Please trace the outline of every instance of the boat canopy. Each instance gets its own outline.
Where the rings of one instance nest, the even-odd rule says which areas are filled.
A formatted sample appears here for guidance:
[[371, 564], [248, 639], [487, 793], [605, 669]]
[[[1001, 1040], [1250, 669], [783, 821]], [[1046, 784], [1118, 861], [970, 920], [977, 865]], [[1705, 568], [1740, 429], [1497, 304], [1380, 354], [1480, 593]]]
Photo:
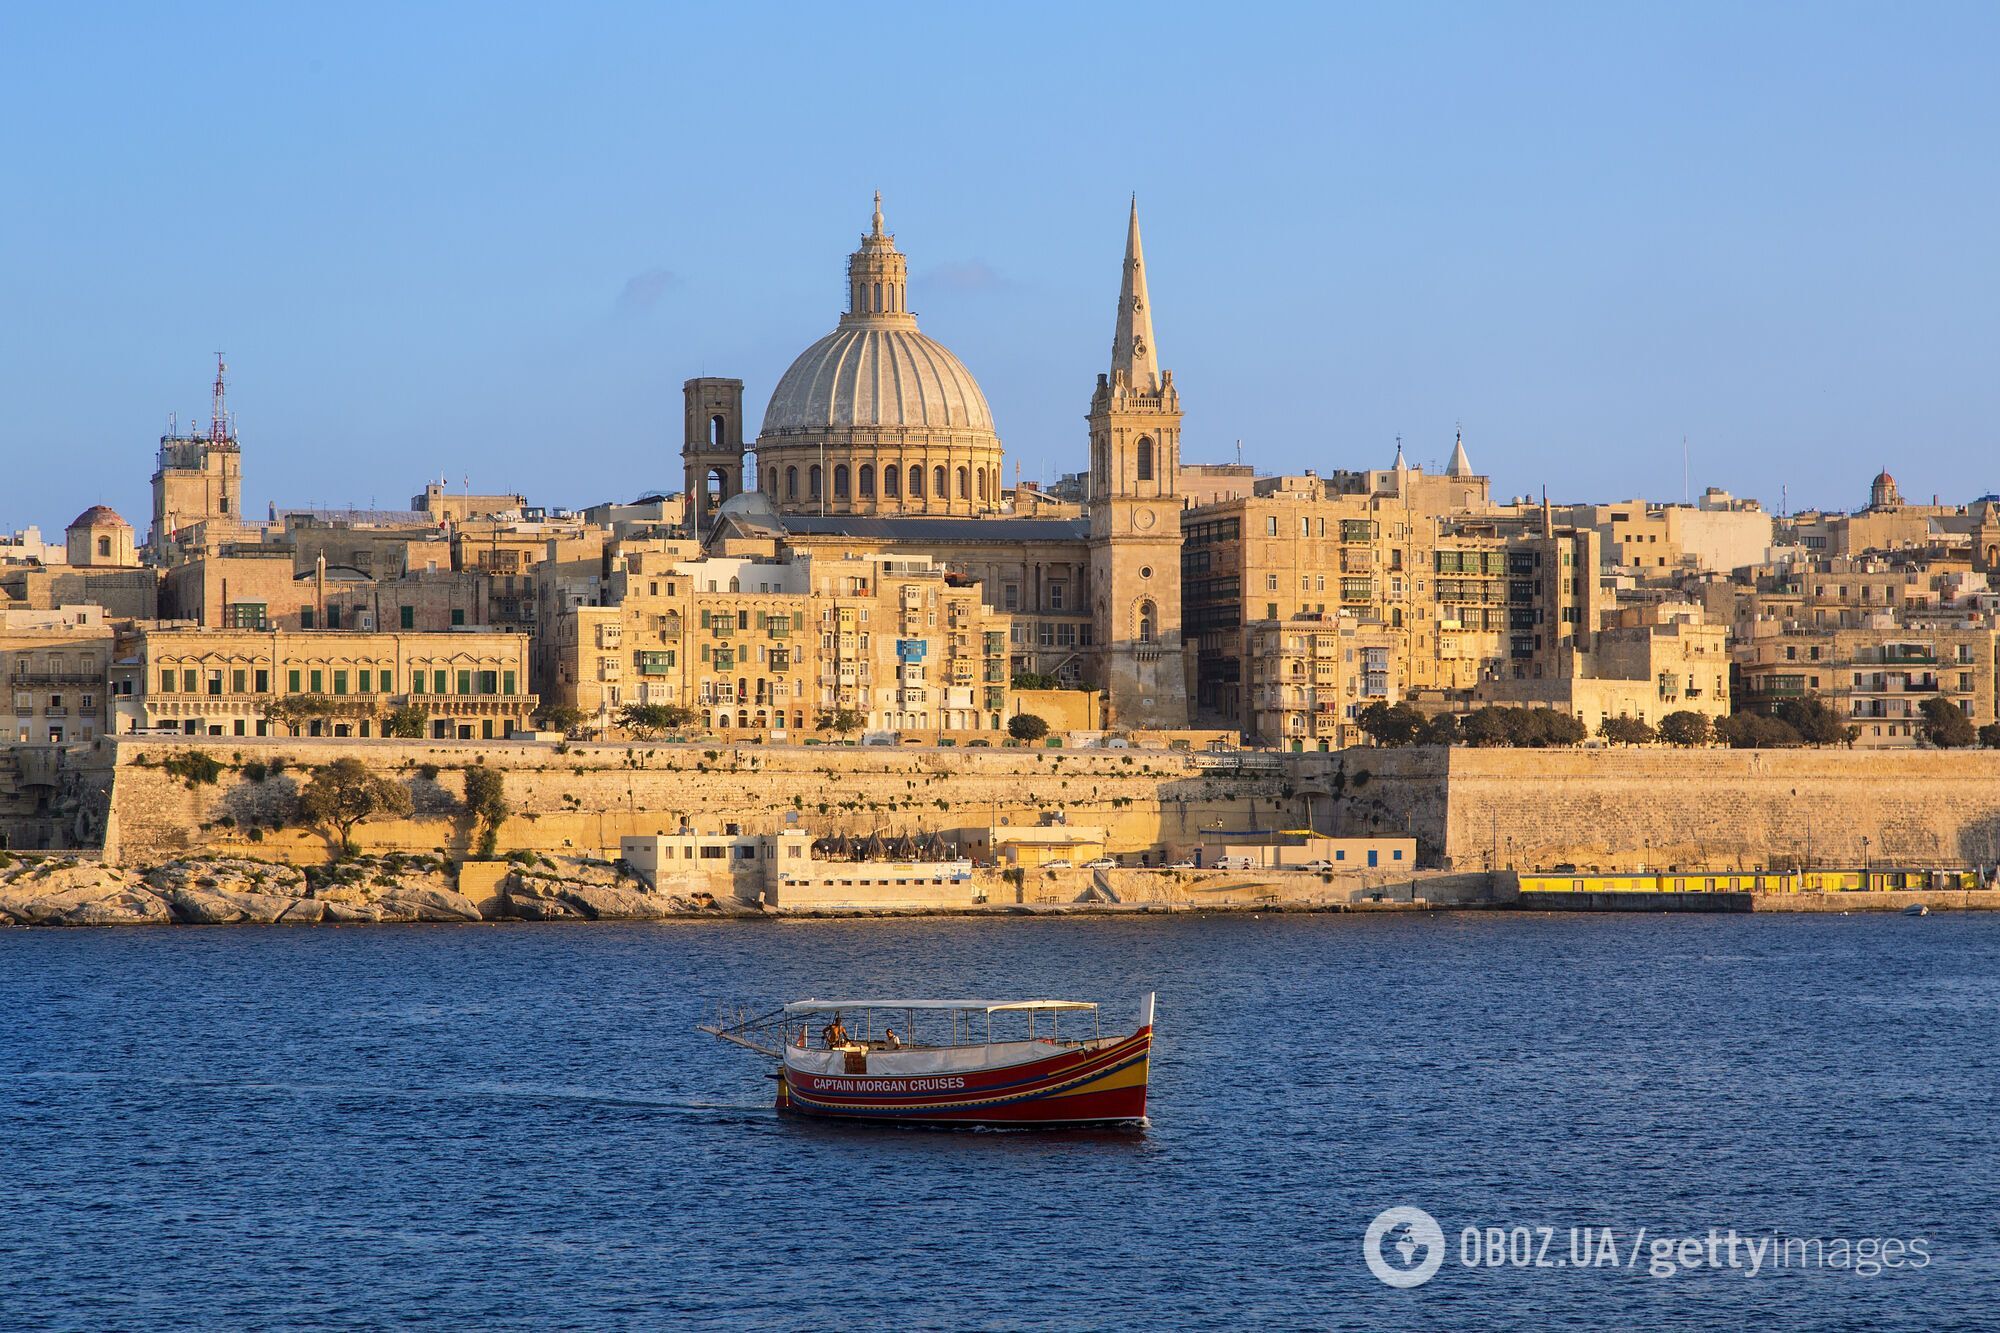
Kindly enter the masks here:
[[784, 1012], [788, 1015], [871, 1009], [961, 1011], [992, 1013], [1022, 1011], [1058, 1011], [1095, 1010], [1098, 1006], [1093, 1002], [1048, 999], [1006, 1000], [869, 999], [835, 1000], [809, 999], [786, 1004]]

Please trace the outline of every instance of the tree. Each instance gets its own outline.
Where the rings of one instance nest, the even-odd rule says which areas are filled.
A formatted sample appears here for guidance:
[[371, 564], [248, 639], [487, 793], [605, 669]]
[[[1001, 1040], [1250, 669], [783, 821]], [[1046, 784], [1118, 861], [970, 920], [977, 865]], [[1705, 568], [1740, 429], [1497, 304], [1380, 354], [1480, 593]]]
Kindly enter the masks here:
[[574, 706], [551, 702], [540, 705], [533, 716], [539, 728], [556, 731], [566, 736], [574, 735], [588, 724], [588, 715]]
[[299, 795], [299, 811], [309, 822], [339, 833], [341, 851], [351, 853], [354, 849], [351, 833], [353, 827], [374, 815], [408, 816], [412, 807], [411, 796], [403, 786], [373, 773], [359, 760], [345, 757], [318, 769]]
[[814, 723], [817, 730], [832, 731], [839, 735], [844, 736], [861, 728], [865, 722], [864, 716], [859, 712], [850, 708], [838, 708], [819, 712]]
[[1923, 717], [1922, 732], [1925, 740], [1937, 748], [1962, 748], [1973, 745], [1978, 738], [1978, 733], [1960, 706], [1941, 695], [1923, 701], [1921, 708]]
[[430, 717], [425, 711], [409, 703], [393, 709], [382, 721], [382, 734], [386, 737], [406, 739], [419, 739], [424, 738]]
[[617, 725], [642, 739], [651, 740], [663, 732], [689, 726], [696, 719], [693, 710], [683, 706], [662, 704], [631, 704], [623, 707], [617, 715]]
[[1403, 702], [1391, 704], [1378, 700], [1367, 705], [1360, 710], [1356, 718], [1357, 725], [1379, 745], [1390, 746], [1404, 746], [1415, 742], [1424, 725], [1424, 718], [1413, 706]]
[[1639, 719], [1620, 717], [1607, 717], [1600, 723], [1599, 734], [1604, 740], [1616, 744], [1642, 745], [1652, 743], [1658, 739], [1658, 734], [1653, 727]]
[[1753, 711], [1741, 711], [1716, 721], [1713, 728], [1716, 738], [1733, 748], [1759, 749], [1792, 747], [1802, 743], [1799, 733], [1785, 721]]
[[1011, 682], [1011, 688], [1018, 690], [1050, 690], [1062, 688], [1061, 680], [1055, 675], [1023, 671], [1014, 673]]
[[1799, 699], [1785, 700], [1775, 709], [1775, 718], [1792, 730], [1800, 741], [1814, 746], [1851, 743], [1849, 729], [1838, 713], [1817, 694], [1809, 694]]
[[1461, 743], [1461, 725], [1458, 715], [1451, 713], [1440, 713], [1426, 721], [1417, 739], [1419, 744], [1438, 746], [1451, 746]]
[[1509, 726], [1504, 714], [1507, 710], [1486, 706], [1474, 710], [1466, 716], [1460, 724], [1460, 732], [1466, 744], [1474, 746], [1493, 746], [1511, 744]]
[[504, 795], [504, 776], [499, 770], [482, 765], [474, 765], [463, 770], [465, 805], [478, 833], [478, 852], [483, 857], [491, 857], [496, 847], [499, 827], [511, 812]]
[[1588, 729], [1580, 719], [1552, 708], [1532, 707], [1512, 710], [1517, 718], [1517, 744], [1536, 748], [1578, 745], [1588, 738]]
[[332, 716], [338, 707], [330, 697], [318, 694], [295, 694], [280, 697], [263, 704], [263, 713], [268, 722], [283, 726], [295, 736], [303, 724]]
[[2000, 748], [2000, 722], [1984, 724], [1978, 731], [1978, 738], [1981, 746], [1987, 748]]
[[1009, 733], [1014, 739], [1025, 742], [1031, 742], [1047, 736], [1049, 729], [1047, 722], [1038, 715], [1026, 713], [1018, 713], [1009, 719], [1008, 726]]
[[1671, 744], [1684, 747], [1707, 745], [1713, 736], [1713, 727], [1710, 718], [1705, 714], [1689, 710], [1678, 710], [1665, 716], [1659, 725], [1658, 731], [1661, 738]]

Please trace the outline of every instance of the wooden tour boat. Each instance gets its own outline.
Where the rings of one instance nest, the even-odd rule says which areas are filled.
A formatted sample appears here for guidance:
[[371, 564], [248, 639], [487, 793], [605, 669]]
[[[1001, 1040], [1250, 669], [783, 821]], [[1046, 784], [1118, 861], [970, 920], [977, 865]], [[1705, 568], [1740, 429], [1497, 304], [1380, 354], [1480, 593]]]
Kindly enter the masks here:
[[801, 1000], [769, 1012], [701, 1025], [700, 1030], [777, 1060], [777, 1110], [800, 1115], [902, 1125], [1052, 1128], [1145, 1126], [1154, 994], [1141, 1001], [1136, 1029], [1122, 1037], [1101, 1034], [1096, 1003], [1064, 1000]]

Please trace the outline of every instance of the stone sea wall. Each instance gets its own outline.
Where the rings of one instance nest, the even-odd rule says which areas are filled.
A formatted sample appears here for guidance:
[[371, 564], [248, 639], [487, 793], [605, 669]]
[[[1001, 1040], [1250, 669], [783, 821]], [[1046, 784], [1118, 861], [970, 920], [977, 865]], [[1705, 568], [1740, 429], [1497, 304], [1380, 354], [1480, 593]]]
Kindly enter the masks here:
[[1462, 869], [1545, 867], [1566, 863], [1612, 870], [1644, 867], [1775, 868], [1799, 864], [1934, 867], [1987, 864], [2000, 860], [2000, 751], [1701, 750], [1636, 749], [1542, 750], [1416, 748], [1401, 750], [1352, 750], [1330, 756], [1297, 756], [1298, 783], [1327, 814], [1335, 832], [1407, 831], [1418, 837], [1422, 859]]
[[305, 865], [328, 859], [328, 837], [298, 824], [294, 806], [311, 767], [352, 756], [408, 788], [414, 809], [407, 819], [369, 820], [354, 831], [361, 850], [463, 858], [477, 838], [463, 807], [463, 768], [480, 764], [501, 772], [510, 815], [498, 831], [498, 849], [614, 859], [623, 835], [674, 831], [684, 819], [703, 831], [775, 832], [791, 822], [814, 833], [928, 832], [981, 837], [995, 824], [1031, 825], [1058, 811], [1072, 824], [1106, 827], [1114, 852], [1194, 844], [1202, 827], [1295, 826], [1303, 810], [1284, 771], [1213, 772], [1176, 752], [831, 747], [555, 746], [531, 744], [221, 738], [197, 747], [222, 765], [213, 783], [189, 780], [164, 766], [191, 748], [181, 742], [120, 742], [102, 852], [114, 864], [142, 868], [189, 856], [244, 855]]

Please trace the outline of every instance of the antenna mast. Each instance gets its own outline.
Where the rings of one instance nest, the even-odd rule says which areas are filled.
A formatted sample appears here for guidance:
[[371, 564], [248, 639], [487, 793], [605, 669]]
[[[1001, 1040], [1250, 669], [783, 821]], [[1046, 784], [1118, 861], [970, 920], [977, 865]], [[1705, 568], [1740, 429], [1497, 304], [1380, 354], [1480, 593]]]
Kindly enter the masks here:
[[228, 437], [225, 398], [225, 387], [224, 378], [226, 370], [223, 352], [217, 351], [217, 372], [213, 387], [209, 438], [211, 443], [222, 444]]

